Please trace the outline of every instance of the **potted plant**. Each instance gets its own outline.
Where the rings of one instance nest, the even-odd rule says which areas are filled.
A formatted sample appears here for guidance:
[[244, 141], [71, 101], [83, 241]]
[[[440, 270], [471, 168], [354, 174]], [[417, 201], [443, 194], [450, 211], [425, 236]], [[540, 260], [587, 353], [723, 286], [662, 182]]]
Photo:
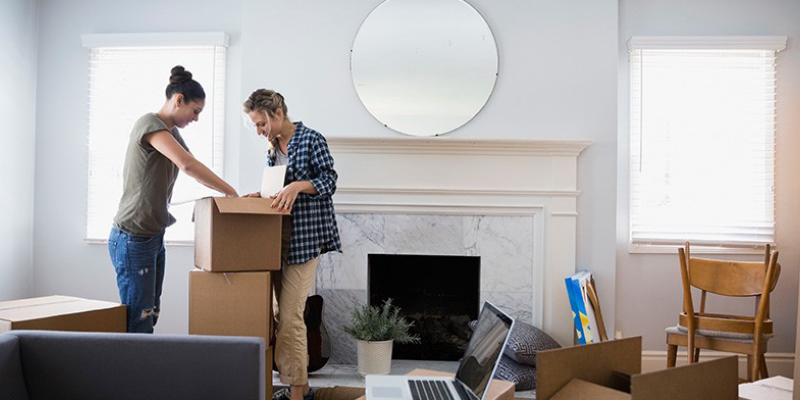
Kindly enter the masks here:
[[359, 373], [364, 376], [371, 374], [389, 374], [391, 367], [391, 363], [393, 342], [404, 343], [418, 343], [420, 338], [409, 333], [410, 323], [399, 315], [400, 308], [392, 305], [392, 299], [387, 299], [380, 307], [365, 305], [355, 308], [352, 313], [351, 325], [343, 327], [344, 331], [354, 337], [357, 343], [358, 367]]

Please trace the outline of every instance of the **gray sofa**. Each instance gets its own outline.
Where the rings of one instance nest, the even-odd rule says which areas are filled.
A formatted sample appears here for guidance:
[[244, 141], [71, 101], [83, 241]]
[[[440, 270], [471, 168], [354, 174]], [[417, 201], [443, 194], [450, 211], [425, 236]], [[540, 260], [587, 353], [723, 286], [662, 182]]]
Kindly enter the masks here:
[[155, 399], [265, 399], [266, 382], [265, 349], [264, 339], [245, 337], [188, 336], [37, 331], [11, 331], [0, 335], [0, 399], [13, 400], [34, 400]]

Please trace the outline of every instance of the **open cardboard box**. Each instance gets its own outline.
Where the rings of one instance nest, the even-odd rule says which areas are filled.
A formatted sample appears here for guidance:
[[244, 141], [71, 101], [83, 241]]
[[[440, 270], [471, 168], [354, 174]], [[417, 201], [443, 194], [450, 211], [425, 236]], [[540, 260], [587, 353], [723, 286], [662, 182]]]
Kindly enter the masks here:
[[665, 400], [669, 399], [696, 400], [736, 400], [738, 396], [738, 362], [735, 356], [642, 374], [641, 369], [641, 336], [593, 344], [538, 352], [537, 357], [537, 400], [595, 399], [600, 400]]
[[49, 296], [43, 297], [0, 302], [0, 333], [12, 330], [50, 330], [96, 332], [126, 332], [126, 307], [122, 304], [103, 301], [91, 300], [67, 296]]
[[279, 270], [280, 266], [282, 227], [283, 218], [288, 218], [290, 214], [271, 208], [271, 199], [255, 198], [231, 198], [207, 197], [196, 201], [194, 213], [195, 229], [195, 265], [207, 271], [220, 272]]

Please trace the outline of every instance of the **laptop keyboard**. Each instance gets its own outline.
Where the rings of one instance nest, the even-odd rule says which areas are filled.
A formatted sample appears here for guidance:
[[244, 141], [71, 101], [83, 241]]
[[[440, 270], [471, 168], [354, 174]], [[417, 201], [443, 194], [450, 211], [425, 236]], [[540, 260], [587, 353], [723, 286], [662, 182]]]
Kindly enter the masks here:
[[[454, 400], [445, 382], [441, 380], [409, 380], [408, 382], [413, 400]], [[453, 385], [459, 395], [459, 400], [471, 400], [466, 391], [461, 385], [455, 384]]]

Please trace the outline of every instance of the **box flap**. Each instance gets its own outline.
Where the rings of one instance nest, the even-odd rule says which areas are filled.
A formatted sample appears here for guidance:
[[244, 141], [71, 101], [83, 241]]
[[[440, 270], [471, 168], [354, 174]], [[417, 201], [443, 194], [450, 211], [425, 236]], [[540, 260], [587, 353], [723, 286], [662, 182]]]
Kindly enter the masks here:
[[764, 386], [753, 383], [746, 383], [741, 385], [740, 383], [738, 395], [740, 400], [792, 400], [793, 392], [769, 386]]
[[725, 400], [738, 398], [738, 363], [736, 355], [714, 360], [638, 375], [634, 375], [631, 379], [631, 393], [633, 399], [658, 400], [670, 400], [674, 399], [689, 400]]
[[33, 298], [0, 302], [0, 311], [19, 308], [39, 305], [56, 303], [80, 300], [80, 298], [68, 296], [55, 295], [51, 296]]
[[753, 383], [758, 385], [765, 386], [787, 391], [793, 391], [793, 379], [788, 378], [783, 376], [778, 375], [767, 378], [759, 380]]
[[256, 198], [241, 198], [227, 197], [223, 198], [215, 196], [214, 201], [220, 213], [225, 214], [242, 214], [287, 215], [287, 212], [280, 212], [271, 207], [272, 199]]
[[567, 400], [582, 399], [605, 400], [630, 400], [632, 395], [603, 386], [577, 379], [572, 379], [570, 382], [549, 399], [554, 400]]
[[620, 378], [620, 373], [630, 375], [641, 373], [641, 337], [630, 338], [566, 348], [544, 351], [537, 353], [537, 400], [548, 400], [557, 392], [575, 378], [611, 388], [626, 391], [625, 384]]
[[40, 319], [55, 316], [79, 313], [96, 310], [108, 309], [122, 306], [121, 304], [103, 301], [91, 300], [65, 296], [50, 296], [48, 297], [22, 300], [0, 303], [0, 320], [12, 322], [19, 322]]

